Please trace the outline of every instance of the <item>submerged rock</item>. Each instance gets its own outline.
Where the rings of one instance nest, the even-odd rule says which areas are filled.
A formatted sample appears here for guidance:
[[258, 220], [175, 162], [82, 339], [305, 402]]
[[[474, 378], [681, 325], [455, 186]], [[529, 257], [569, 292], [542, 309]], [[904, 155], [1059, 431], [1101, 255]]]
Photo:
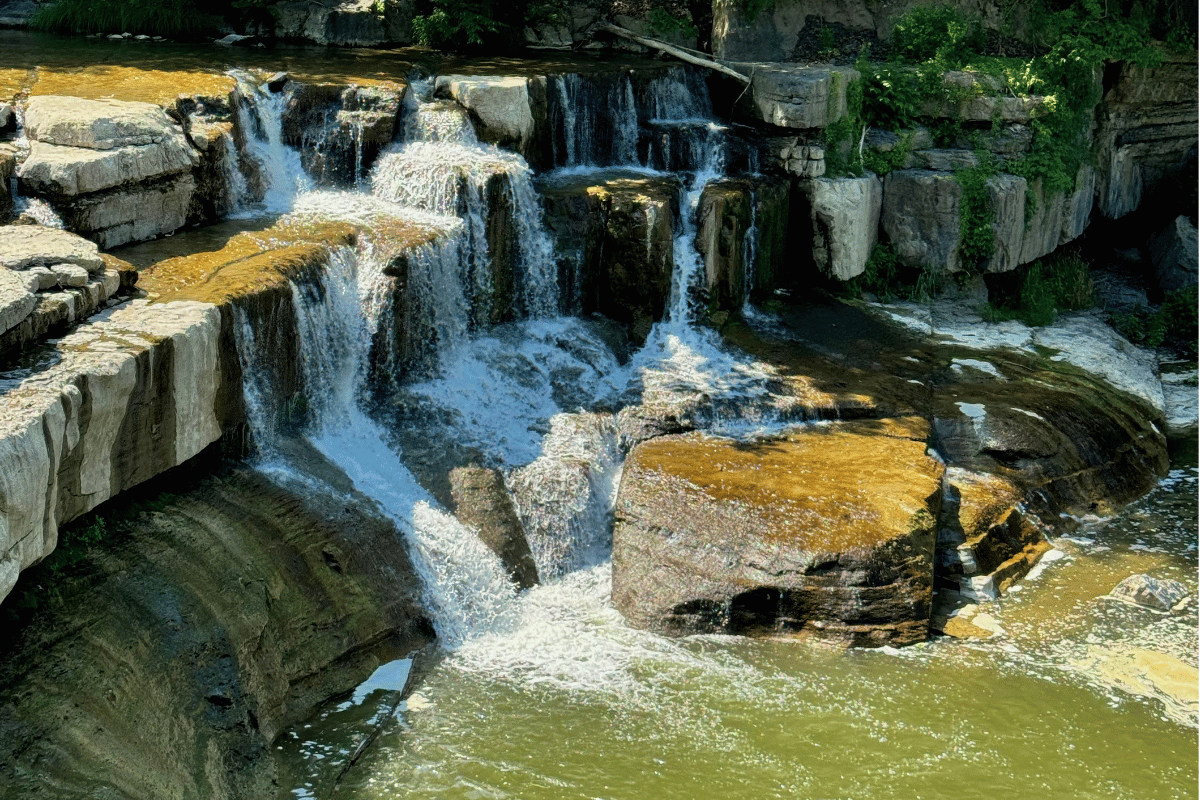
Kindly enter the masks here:
[[741, 442], [694, 434], [660, 437], [635, 446], [626, 463], [617, 502], [613, 547], [613, 602], [633, 626], [673, 632], [793, 632], [846, 644], [876, 646], [917, 642], [927, 636], [942, 465], [926, 453], [927, 426], [917, 418], [894, 420], [847, 422], [794, 429], [784, 437]]
[[1157, 579], [1148, 575], [1134, 575], [1125, 579], [1113, 589], [1109, 596], [1160, 611], [1170, 611], [1189, 595], [1188, 588], [1178, 581], [1167, 579]]

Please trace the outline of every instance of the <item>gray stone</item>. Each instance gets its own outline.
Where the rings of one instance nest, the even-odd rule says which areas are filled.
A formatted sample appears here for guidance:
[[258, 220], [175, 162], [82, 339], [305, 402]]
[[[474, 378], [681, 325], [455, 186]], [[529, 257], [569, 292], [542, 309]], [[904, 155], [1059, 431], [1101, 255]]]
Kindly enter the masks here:
[[36, 297], [23, 276], [8, 269], [0, 268], [0, 333], [7, 331], [22, 322], [33, 310], [36, 304]]
[[1167, 579], [1159, 579], [1143, 574], [1127, 577], [1111, 591], [1110, 596], [1136, 604], [1162, 611], [1169, 611], [1190, 594], [1187, 587], [1178, 581]]
[[1025, 178], [1002, 173], [987, 180], [987, 188], [993, 211], [994, 249], [985, 269], [992, 273], [1004, 272], [1014, 269], [1022, 263], [1021, 256], [1026, 229], [1025, 208], [1027, 183]]
[[881, 227], [899, 258], [908, 266], [933, 269], [939, 272], [953, 272], [959, 269], [958, 250], [960, 234], [959, 219], [962, 190], [954, 175], [926, 170], [903, 170], [892, 172], [885, 178], [881, 216]]
[[876, 22], [872, 6], [859, 0], [777, 0], [751, 18], [739, 4], [731, 2], [713, 3], [712, 44], [713, 52], [719, 59], [757, 61], [790, 61], [798, 38], [810, 15], [857, 30], [876, 30]]
[[39, 266], [30, 268], [24, 273], [28, 276], [35, 282], [37, 292], [58, 288], [58, 276], [50, 268]]
[[0, 103], [0, 136], [6, 136], [16, 132], [18, 121], [17, 116], [12, 106], [6, 103]]
[[[216, 399], [221, 380], [218, 347], [221, 315], [213, 305], [192, 302], [152, 304], [137, 300], [98, 321], [81, 326], [59, 342], [60, 361], [29, 376], [0, 398], [0, 492], [6, 511], [0, 521], [0, 600], [13, 588], [6, 576], [41, 560], [56, 547], [58, 527], [120, 492], [196, 455], [222, 434]], [[159, 386], [158, 370], [146, 368], [163, 359], [170, 359], [160, 372], [170, 380], [170, 386]], [[166, 426], [151, 421], [170, 420]]]
[[50, 267], [57, 264], [71, 264], [83, 267], [90, 272], [97, 272], [104, 269], [105, 264], [96, 244], [66, 230], [35, 225], [0, 226], [0, 265], [12, 270], [23, 270], [35, 267]]
[[1198, 285], [1197, 265], [1200, 261], [1200, 251], [1198, 245], [1197, 229], [1186, 216], [1180, 215], [1149, 240], [1148, 247], [1150, 259], [1154, 266], [1159, 287], [1165, 291], [1170, 291]]
[[72, 97], [46, 95], [33, 97], [29, 100], [25, 113], [26, 132], [31, 140], [48, 144], [104, 150], [135, 146], [163, 144], [182, 134], [158, 104], [111, 100], [91, 100]]
[[34, 0], [2, 0], [0, 4], [0, 28], [26, 28], [31, 17], [39, 9], [39, 4]]
[[503, 478], [498, 471], [480, 467], [461, 467], [451, 470], [449, 477], [455, 506], [454, 513], [459, 520], [475, 530], [486, 545], [501, 561], [518, 587], [526, 589], [539, 584], [538, 574], [524, 530], [505, 487]]
[[138, 185], [126, 190], [122, 189], [82, 196], [57, 207], [67, 227], [94, 240], [105, 249], [130, 242], [147, 240], [177, 230], [186, 224], [197, 182], [190, 173], [149, 184]]
[[950, 149], [927, 149], [925, 150], [916, 150], [913, 154], [918, 166], [933, 170], [950, 172], [960, 169], [978, 166], [978, 159], [973, 152], [968, 150]]
[[62, 146], [34, 141], [28, 158], [18, 170], [22, 183], [35, 193], [55, 197], [69, 197], [96, 192], [130, 183], [136, 183], [190, 170], [199, 164], [199, 155], [181, 134], [164, 143], [104, 150]]
[[872, 249], [877, 241], [882, 199], [882, 184], [874, 174], [869, 173], [862, 178], [816, 179], [811, 184], [811, 211], [814, 230], [813, 255], [818, 268], [828, 276], [844, 281], [863, 273]]
[[68, 264], [56, 264], [50, 268], [56, 278], [58, 285], [65, 288], [70, 287], [81, 287], [86, 286], [89, 280], [89, 275], [88, 271], [80, 267]]
[[330, 6], [308, 2], [283, 2], [276, 5], [275, 35], [282, 38], [303, 39], [322, 45], [353, 46], [366, 47], [392, 42], [402, 43], [397, 37], [396, 26], [387, 24], [393, 13], [392, 6], [403, 5], [396, 3], [385, 3], [382, 15], [375, 12], [377, 8], [375, 0], [347, 0]]
[[1064, 225], [1064, 199], [1062, 193], [1049, 193], [1044, 189], [1042, 179], [1035, 179], [1029, 188], [1036, 202], [1033, 212], [1029, 216], [1022, 239], [1018, 261], [1023, 264], [1031, 262], [1052, 252], [1059, 246]]
[[846, 90], [851, 82], [860, 80], [857, 71], [844, 67], [814, 67], [773, 64], [732, 64], [734, 68], [752, 76], [751, 88], [738, 107], [740, 111], [757, 120], [783, 128], [806, 129], [825, 128], [846, 115]]
[[521, 152], [526, 152], [534, 135], [534, 118], [528, 78], [516, 77], [445, 75], [437, 77], [435, 89], [439, 95], [451, 98], [469, 110], [480, 140]]
[[1077, 172], [1075, 190], [1063, 199], [1061, 245], [1080, 237], [1089, 225], [1095, 198], [1096, 170], [1089, 164], [1082, 164]]

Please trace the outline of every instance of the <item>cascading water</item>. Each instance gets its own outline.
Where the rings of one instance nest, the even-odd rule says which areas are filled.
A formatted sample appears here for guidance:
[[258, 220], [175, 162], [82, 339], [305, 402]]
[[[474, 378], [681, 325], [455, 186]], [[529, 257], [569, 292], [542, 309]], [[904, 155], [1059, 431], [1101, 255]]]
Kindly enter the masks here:
[[310, 187], [310, 182], [302, 166], [299, 153], [283, 143], [283, 117], [288, 101], [288, 85], [279, 91], [272, 91], [268, 84], [262, 83], [247, 73], [233, 72], [238, 84], [237, 98], [235, 105], [239, 128], [245, 138], [245, 152], [254, 163], [261, 187], [262, 211], [276, 213], [290, 211], [297, 195]]
[[[391, 308], [385, 242], [368, 240], [334, 253], [322, 284], [293, 287], [306, 397], [311, 399], [306, 440], [394, 521], [407, 540], [446, 659], [402, 712], [411, 733], [367, 761], [351, 796], [685, 797], [882, 796], [907, 774], [906, 793], [926, 792], [930, 770], [961, 774], [992, 763], [995, 741], [976, 743], [975, 724], [946, 726], [906, 720], [895, 694], [914, 697], [914, 707], [933, 708], [944, 687], [931, 687], [927, 676], [940, 656], [921, 650], [835, 657], [769, 642], [746, 644], [720, 636], [670, 640], [627, 628], [609, 603], [611, 515], [623, 459], [619, 418], [609, 411], [564, 412], [638, 402], [733, 398], [748, 407], [772, 376], [760, 366], [725, 354], [714, 335], [696, 327], [692, 298], [702, 267], [695, 250], [695, 210], [705, 184], [723, 171], [724, 132], [696, 106], [670, 105], [670, 83], [642, 92], [642, 120], [691, 122], [667, 127], [674, 142], [664, 150], [691, 162], [675, 244], [675, 271], [669, 309], [626, 368], [584, 322], [553, 317], [560, 304], [550, 270], [538, 273], [536, 198], [513, 188], [529, 175], [523, 162], [476, 143], [459, 110], [426, 103], [406, 120], [406, 142], [383, 155], [373, 176], [374, 196], [321, 193], [296, 198], [297, 211], [369, 220], [376, 214], [444, 221], [435, 243], [409, 251], [410, 329], [429, 347], [424, 367], [402, 375], [400, 392], [429, 412], [409, 438], [469, 444], [485, 462], [502, 468], [545, 584], [518, 594], [494, 554], [443, 509], [415, 476], [414, 456], [367, 391]], [[497, 195], [527, 222], [517, 263], [515, 320], [495, 324], [486, 290], [492, 283], [486, 220]], [[246, 360], [247, 398], [267, 466], [283, 479], [316, 486], [259, 428], [272, 429], [279, 412], [269, 409], [270, 384], [252, 374], [270, 365]], [[867, 746], [853, 763], [826, 757], [824, 737], [835, 728]], [[1095, 745], [1086, 693], [1070, 726]], [[1037, 682], [1005, 675], [1004, 687], [1015, 695], [1039, 697]], [[653, 167], [653, 148], [626, 156], [628, 166]], [[992, 667], [968, 664], [957, 671], [996, 680]], [[388, 370], [402, 374], [409, 361], [391, 354]], [[1063, 751], [1062, 743], [1040, 738], [1041, 752]], [[254, 349], [252, 327], [242, 326], [243, 349]], [[575, 138], [575, 157], [589, 149]]]

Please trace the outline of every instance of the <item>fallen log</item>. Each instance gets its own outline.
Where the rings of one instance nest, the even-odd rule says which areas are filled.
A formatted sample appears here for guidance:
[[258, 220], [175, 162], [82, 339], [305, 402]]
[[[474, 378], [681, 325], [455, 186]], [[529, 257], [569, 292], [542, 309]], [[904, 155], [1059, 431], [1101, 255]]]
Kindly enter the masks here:
[[646, 47], [658, 50], [688, 63], [710, 69], [733, 78], [747, 85], [751, 84], [751, 78], [722, 64], [690, 53], [678, 47], [647, 37], [642, 36], [626, 29], [606, 22], [601, 22], [596, 24], [596, 29], [605, 31], [614, 35], [628, 39]]

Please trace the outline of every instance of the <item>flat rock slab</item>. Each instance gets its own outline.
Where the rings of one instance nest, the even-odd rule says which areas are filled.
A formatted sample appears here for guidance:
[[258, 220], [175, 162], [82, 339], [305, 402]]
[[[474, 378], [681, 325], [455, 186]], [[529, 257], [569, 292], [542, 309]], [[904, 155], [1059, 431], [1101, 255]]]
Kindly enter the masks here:
[[926, 454], [927, 423], [917, 418], [811, 425], [777, 438], [741, 441], [691, 434], [659, 437], [636, 446], [627, 461], [618, 497], [613, 548], [613, 600], [618, 610], [636, 627], [673, 632], [796, 632], [854, 645], [906, 644], [926, 639], [930, 612], [933, 558], [943, 465]]
[[35, 225], [0, 226], [0, 265], [12, 270], [26, 270], [37, 267], [51, 268], [63, 264], [79, 266], [92, 273], [102, 271], [105, 265], [96, 244], [68, 231]]
[[25, 114], [26, 133], [31, 140], [50, 144], [101, 150], [108, 150], [126, 147], [159, 144], [177, 135], [179, 130], [161, 107], [151, 103], [110, 100], [93, 100], [62, 96], [37, 96], [30, 99]]

